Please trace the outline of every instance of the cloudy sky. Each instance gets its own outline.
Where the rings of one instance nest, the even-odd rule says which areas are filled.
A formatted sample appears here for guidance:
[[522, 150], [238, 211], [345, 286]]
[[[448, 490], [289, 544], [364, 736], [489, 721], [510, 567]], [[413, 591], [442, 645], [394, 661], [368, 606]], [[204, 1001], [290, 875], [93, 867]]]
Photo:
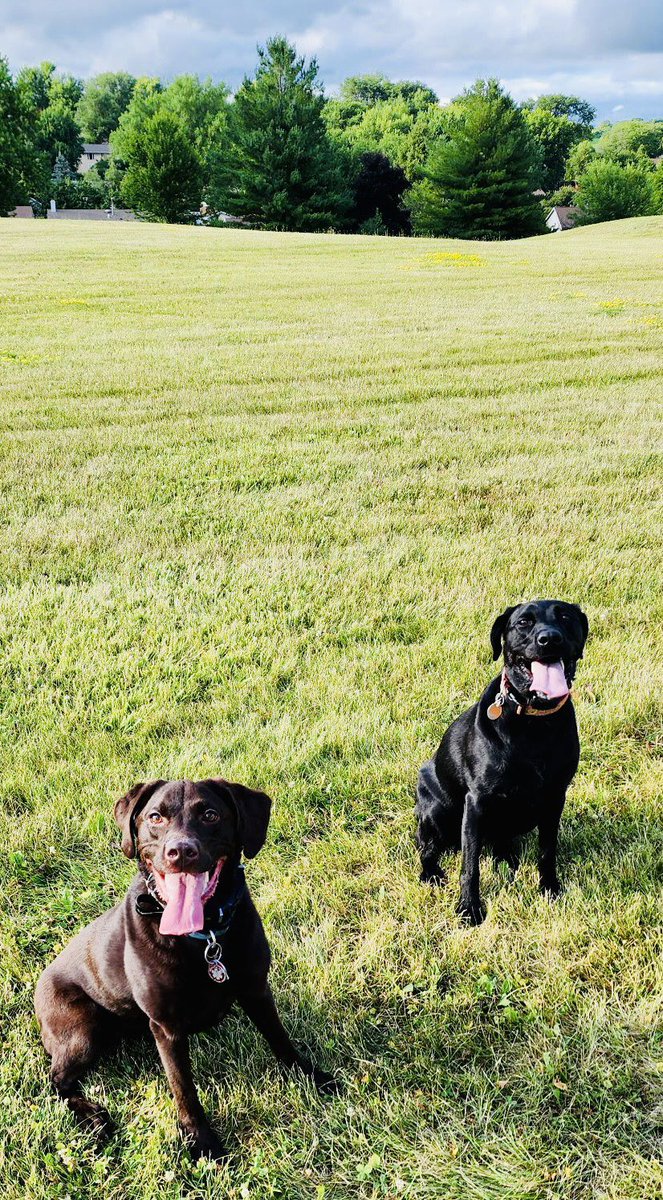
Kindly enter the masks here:
[[12, 70], [50, 58], [62, 69], [84, 77], [100, 71], [121, 69], [168, 78], [185, 71], [222, 79], [235, 86], [255, 68], [256, 44], [275, 32], [287, 34], [304, 54], [315, 55], [328, 93], [348, 74], [380, 71], [393, 78], [417, 78], [433, 86], [443, 100], [451, 97], [478, 76], [497, 75], [518, 100], [550, 90], [577, 93], [595, 103], [600, 119], [663, 116], [663, 2], [655, 0], [485, 0], [313, 0], [108, 0], [0, 0], [0, 53], [8, 57]]

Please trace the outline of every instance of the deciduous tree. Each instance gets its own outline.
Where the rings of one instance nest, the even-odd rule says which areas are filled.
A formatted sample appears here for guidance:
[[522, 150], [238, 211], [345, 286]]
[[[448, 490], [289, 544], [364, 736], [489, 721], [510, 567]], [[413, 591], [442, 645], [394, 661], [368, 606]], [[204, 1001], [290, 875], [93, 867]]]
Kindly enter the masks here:
[[410, 213], [403, 203], [403, 196], [409, 185], [407, 178], [402, 168], [392, 165], [384, 155], [374, 152], [365, 152], [360, 159], [360, 167], [354, 183], [354, 200], [350, 216], [353, 227], [359, 230], [377, 217], [382, 231], [392, 235], [411, 233]]
[[613, 161], [623, 164], [634, 161], [641, 150], [650, 158], [659, 156], [663, 151], [663, 120], [646, 121], [637, 119], [615, 123], [607, 129], [596, 144], [596, 150], [598, 154]]
[[201, 201], [202, 172], [199, 158], [177, 119], [171, 112], [159, 111], [148, 119], [143, 129], [141, 138], [132, 151], [122, 186], [123, 194], [129, 204], [150, 219], [171, 223], [185, 223], [191, 220]]
[[77, 108], [77, 115], [84, 137], [92, 143], [107, 141], [112, 131], [117, 128], [120, 118], [130, 104], [136, 82], [133, 76], [125, 72], [104, 72], [88, 80]]
[[624, 165], [608, 160], [598, 158], [587, 167], [580, 180], [577, 203], [581, 210], [580, 223], [593, 223], [653, 214], [658, 210], [655, 175], [648, 165], [635, 163]]

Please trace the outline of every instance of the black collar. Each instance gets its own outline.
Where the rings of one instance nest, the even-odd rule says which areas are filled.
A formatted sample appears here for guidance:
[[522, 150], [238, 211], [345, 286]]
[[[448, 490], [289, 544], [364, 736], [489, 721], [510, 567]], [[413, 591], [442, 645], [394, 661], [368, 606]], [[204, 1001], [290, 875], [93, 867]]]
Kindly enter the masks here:
[[[237, 908], [246, 890], [245, 869], [243, 864], [239, 863], [235, 865], [233, 885], [227, 898], [221, 904], [214, 900], [214, 914], [210, 921], [206, 918], [203, 930], [183, 935], [189, 938], [209, 942], [212, 933], [212, 940], [218, 940], [228, 932]], [[145, 917], [161, 916], [165, 907], [156, 894], [149, 889], [136, 897], [135, 909], [138, 914]]]

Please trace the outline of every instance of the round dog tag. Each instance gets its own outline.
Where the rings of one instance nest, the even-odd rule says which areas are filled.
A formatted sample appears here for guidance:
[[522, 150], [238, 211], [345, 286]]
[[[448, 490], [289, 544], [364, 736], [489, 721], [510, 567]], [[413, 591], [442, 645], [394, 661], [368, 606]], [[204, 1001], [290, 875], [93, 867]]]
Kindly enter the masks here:
[[494, 721], [501, 717], [502, 713], [502, 704], [496, 700], [487, 707], [487, 715], [490, 720]]
[[229, 977], [228, 971], [223, 963], [219, 958], [208, 962], [208, 974], [212, 981], [223, 984], [228, 981]]

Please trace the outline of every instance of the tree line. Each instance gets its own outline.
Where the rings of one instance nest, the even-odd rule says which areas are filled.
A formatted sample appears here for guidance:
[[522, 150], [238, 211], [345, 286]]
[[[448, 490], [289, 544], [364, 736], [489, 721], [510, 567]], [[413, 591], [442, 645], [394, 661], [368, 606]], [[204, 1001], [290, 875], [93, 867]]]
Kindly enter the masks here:
[[[135, 78], [125, 73], [105, 73], [86, 82], [58, 73], [52, 63], [21, 69], [13, 79], [5, 59], [0, 58], [0, 213], [30, 202], [39, 216], [54, 198], [59, 207], [128, 206], [147, 219], [177, 223], [237, 219], [245, 224], [270, 229], [428, 235], [483, 239], [513, 238], [544, 232], [544, 211], [554, 203], [575, 205], [585, 222], [663, 212], [663, 121], [627, 121], [595, 128], [593, 106], [576, 96], [546, 95], [518, 105], [495, 79], [479, 80], [444, 107], [432, 89], [417, 81], [393, 82], [381, 75], [351, 76], [342, 84], [338, 97], [326, 98], [314, 59], [307, 62], [285, 38], [274, 37], [258, 50], [258, 66], [232, 96], [226, 85], [183, 74], [166, 85], [156, 78]], [[111, 156], [80, 176], [77, 172], [84, 142], [111, 142]]]

